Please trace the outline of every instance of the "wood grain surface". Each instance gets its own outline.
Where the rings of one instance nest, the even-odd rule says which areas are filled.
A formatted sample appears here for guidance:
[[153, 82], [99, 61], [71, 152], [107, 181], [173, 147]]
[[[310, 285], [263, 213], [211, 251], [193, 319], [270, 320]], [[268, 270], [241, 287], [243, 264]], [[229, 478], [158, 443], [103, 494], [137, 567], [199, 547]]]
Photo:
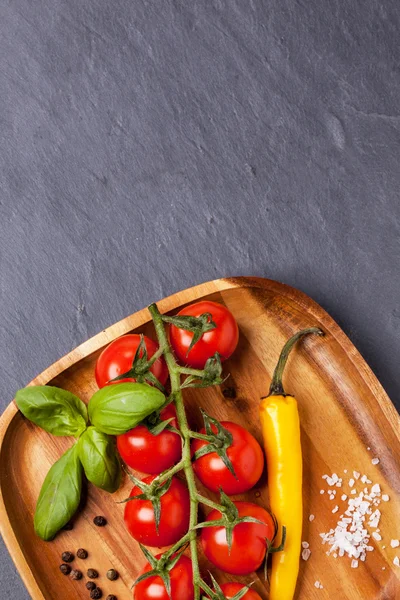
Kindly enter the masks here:
[[[301, 416], [304, 469], [304, 509], [303, 539], [310, 543], [311, 559], [301, 563], [297, 600], [339, 598], [343, 600], [400, 600], [400, 568], [392, 564], [400, 549], [392, 549], [389, 540], [400, 537], [400, 419], [395, 409], [368, 366], [343, 332], [324, 310], [301, 292], [274, 281], [255, 278], [218, 279], [176, 294], [157, 303], [162, 312], [174, 312], [186, 304], [204, 298], [224, 303], [233, 313], [240, 327], [240, 341], [236, 353], [224, 366], [225, 373], [230, 375], [222, 387], [235, 387], [236, 398], [225, 398], [220, 388], [184, 391], [192, 426], [200, 425], [199, 405], [216, 418], [240, 422], [261, 442], [258, 412], [259, 399], [267, 393], [272, 372], [284, 341], [298, 329], [316, 325], [326, 332], [325, 338], [309, 338], [300, 343], [290, 357], [284, 380], [286, 389], [298, 398]], [[119, 600], [132, 598], [132, 583], [145, 562], [137, 544], [124, 529], [123, 506], [115, 503], [128, 495], [131, 485], [127, 480], [117, 493], [110, 495], [89, 485], [85, 502], [75, 519], [73, 530], [60, 533], [54, 541], [45, 543], [36, 537], [33, 530], [33, 513], [41, 485], [50, 466], [71, 443], [71, 439], [53, 437], [24, 419], [12, 401], [0, 420], [0, 521], [2, 534], [15, 563], [34, 600], [88, 597], [84, 579], [73, 582], [58, 571], [61, 552], [85, 547], [90, 555], [86, 561], [75, 559], [76, 569], [96, 568], [100, 573], [98, 583], [104, 594], [115, 593]], [[319, 534], [335, 526], [338, 516], [331, 513], [335, 504], [343, 506], [339, 495], [349, 492], [347, 481], [353, 469], [365, 474], [390, 497], [390, 501], [381, 505], [382, 517], [380, 525], [382, 542], [370, 541], [375, 549], [357, 569], [351, 569], [351, 559], [328, 556]], [[97, 388], [94, 377], [94, 364], [103, 347], [118, 336], [133, 331], [154, 335], [148, 312], [144, 309], [103, 331], [45, 370], [31, 384], [49, 384], [69, 389], [87, 402]], [[345, 479], [337, 500], [332, 501], [319, 490], [327, 487], [321, 475], [334, 473]], [[242, 497], [263, 505], [268, 505], [268, 489], [265, 473], [258, 486]], [[264, 599], [268, 598], [268, 588], [260, 574], [240, 580], [256, 582], [254, 587]], [[106, 516], [109, 526], [97, 529], [91, 520], [98, 514]], [[120, 572], [120, 580], [110, 583], [104, 575], [111, 566]], [[212, 570], [220, 581], [234, 579]], [[370, 460], [379, 456], [380, 463], [374, 466]], [[320, 581], [324, 589], [315, 588], [315, 581]], [[211, 566], [201, 559], [203, 569]], [[316, 517], [311, 523], [308, 518], [311, 513]]]

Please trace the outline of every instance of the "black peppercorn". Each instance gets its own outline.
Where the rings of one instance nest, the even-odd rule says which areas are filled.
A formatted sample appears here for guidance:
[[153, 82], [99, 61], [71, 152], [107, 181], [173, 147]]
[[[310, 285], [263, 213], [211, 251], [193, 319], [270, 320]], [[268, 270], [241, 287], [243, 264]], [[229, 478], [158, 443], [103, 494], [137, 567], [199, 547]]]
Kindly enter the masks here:
[[97, 587], [91, 591], [90, 596], [91, 599], [97, 599], [102, 598], [102, 590], [98, 587]]
[[91, 591], [95, 589], [96, 588], [96, 584], [92, 581], [88, 581], [86, 584], [86, 588]]
[[97, 570], [91, 568], [87, 570], [87, 576], [91, 579], [96, 579], [98, 576], [99, 575]]
[[68, 563], [72, 562], [74, 560], [74, 556], [72, 552], [67, 551], [62, 553], [61, 558], [63, 562]]
[[82, 577], [82, 572], [79, 570], [74, 570], [76, 569], [72, 570], [70, 574], [70, 578], [73, 580], [80, 580]]
[[119, 575], [118, 571], [117, 571], [114, 569], [109, 569], [106, 574], [107, 578], [112, 581], [118, 579]]
[[71, 569], [70, 565], [66, 564], [61, 564], [60, 567], [59, 566], [61, 572], [65, 575], [69, 575], [71, 571]]
[[70, 522], [69, 522], [63, 526], [62, 529], [62, 530], [69, 531], [73, 529], [73, 524]]
[[99, 527], [102, 527], [106, 525], [107, 523], [107, 521], [105, 517], [103, 516], [96, 516], [93, 520], [94, 524]]
[[117, 597], [115, 595], [111, 594], [107, 596], [106, 599], [107, 600], [117, 600]]
[[87, 550], [83, 549], [84, 548], [79, 548], [77, 551], [77, 557], [81, 559], [86, 559], [88, 557], [88, 553]]

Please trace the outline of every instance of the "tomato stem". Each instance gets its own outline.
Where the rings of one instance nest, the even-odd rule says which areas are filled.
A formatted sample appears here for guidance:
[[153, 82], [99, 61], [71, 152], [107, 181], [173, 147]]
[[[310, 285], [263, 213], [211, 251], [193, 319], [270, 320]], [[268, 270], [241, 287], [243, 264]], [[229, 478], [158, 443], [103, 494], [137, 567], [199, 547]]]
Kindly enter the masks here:
[[192, 375], [196, 377], [201, 378], [204, 376], [204, 370], [195, 369], [186, 367], [182, 367], [178, 366], [178, 368], [181, 374], [186, 375]]
[[197, 493], [197, 499], [199, 503], [201, 503], [222, 513], [224, 512], [224, 507], [223, 507], [215, 502], [206, 497], [201, 495], [202, 494]]
[[[156, 304], [151, 304], [148, 309], [152, 317], [160, 348], [162, 351], [170, 374], [171, 392], [174, 396], [177, 418], [183, 440], [182, 449], [182, 458], [183, 468], [185, 475], [190, 496], [190, 510], [189, 531], [186, 535], [190, 544], [193, 572], [194, 594], [194, 600], [200, 600], [200, 575], [197, 550], [197, 538], [195, 528], [198, 521], [198, 499], [194, 473], [191, 460], [190, 441], [190, 431], [185, 411], [181, 388], [180, 376], [182, 372], [181, 369], [176, 362], [170, 346], [161, 315]], [[181, 546], [183, 542], [180, 540], [176, 545]]]
[[161, 480], [163, 480], [167, 479], [171, 477], [180, 471], [184, 468], [184, 462], [182, 459], [181, 461], [167, 470], [156, 476], [153, 481], [152, 484], [153, 485], [157, 483]]

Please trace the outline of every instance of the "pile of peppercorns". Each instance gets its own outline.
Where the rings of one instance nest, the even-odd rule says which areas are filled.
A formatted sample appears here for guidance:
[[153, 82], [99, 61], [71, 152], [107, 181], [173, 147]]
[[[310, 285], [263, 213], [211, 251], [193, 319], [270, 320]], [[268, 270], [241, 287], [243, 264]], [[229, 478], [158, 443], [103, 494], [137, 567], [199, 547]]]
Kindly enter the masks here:
[[[63, 562], [59, 567], [61, 572], [65, 575], [69, 575], [72, 580], [81, 580], [84, 574], [78, 569], [72, 569], [69, 563], [73, 562], [75, 558], [74, 554], [68, 550], [62, 553], [61, 558]], [[103, 595], [102, 589], [98, 587], [94, 581], [89, 581], [86, 583], [86, 587], [90, 592], [90, 599], [101, 599]], [[118, 579], [119, 575], [115, 569], [109, 569], [106, 574], [107, 578], [111, 581]], [[94, 524], [100, 527], [104, 526], [108, 523], [105, 518], [101, 516], [98, 516], [93, 519]], [[87, 571], [87, 577], [92, 580], [98, 578], [99, 574], [97, 570], [90, 567]], [[88, 557], [88, 551], [83, 548], [79, 548], [76, 553], [77, 557], [84, 560]], [[117, 600], [117, 596], [111, 594], [106, 597], [106, 600]], [[69, 530], [73, 528], [70, 526], [64, 528]]]

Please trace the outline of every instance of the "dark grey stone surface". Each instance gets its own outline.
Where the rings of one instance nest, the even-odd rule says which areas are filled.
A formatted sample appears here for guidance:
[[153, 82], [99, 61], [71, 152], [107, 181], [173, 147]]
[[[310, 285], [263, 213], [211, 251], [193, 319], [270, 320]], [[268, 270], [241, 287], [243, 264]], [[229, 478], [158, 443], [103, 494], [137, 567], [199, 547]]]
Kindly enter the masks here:
[[[353, 0], [247, 0], [154, 1], [138, 0], [3, 0], [0, 6], [0, 270], [1, 409], [36, 374], [91, 335], [154, 300], [191, 285], [221, 276], [251, 274], [282, 280], [307, 292], [334, 316], [357, 345], [399, 408], [400, 295], [399, 291], [400, 227], [400, 138], [399, 5], [397, 1]], [[0, 598], [29, 598], [3, 546], [1, 547]]]

